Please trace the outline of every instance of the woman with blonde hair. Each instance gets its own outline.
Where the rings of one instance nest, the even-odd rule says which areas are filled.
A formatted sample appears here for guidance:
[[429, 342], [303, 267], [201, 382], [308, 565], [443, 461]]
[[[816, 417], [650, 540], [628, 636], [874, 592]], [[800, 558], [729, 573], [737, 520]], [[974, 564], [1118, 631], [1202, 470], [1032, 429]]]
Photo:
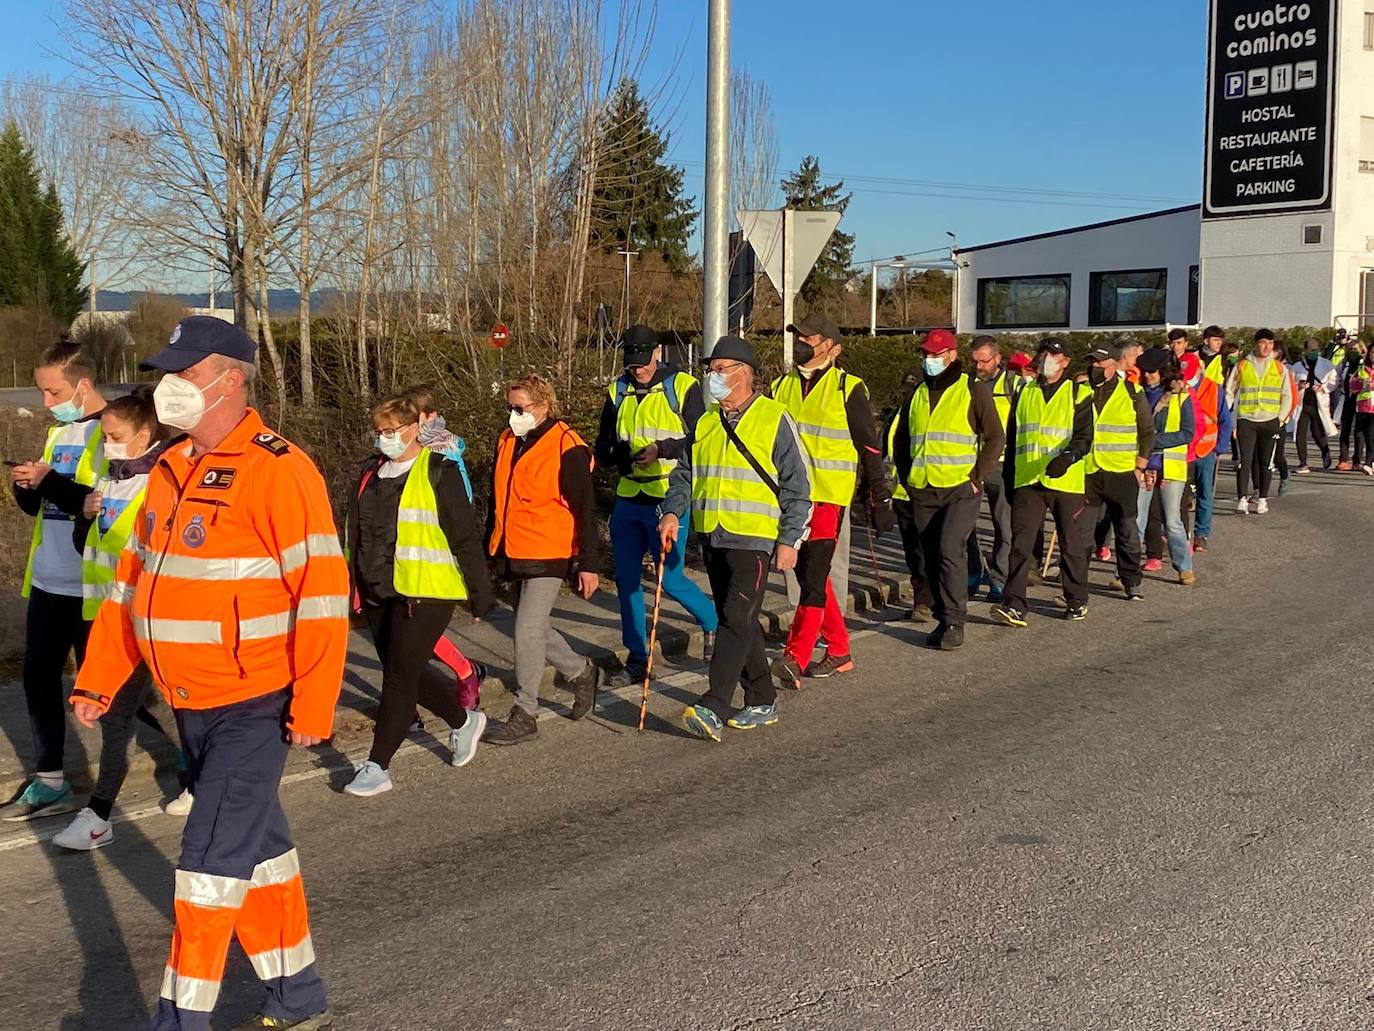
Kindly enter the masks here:
[[551, 611], [565, 579], [582, 598], [590, 598], [598, 588], [599, 544], [590, 448], [574, 429], [558, 416], [557, 398], [551, 384], [539, 375], [528, 375], [507, 384], [508, 428], [500, 434], [493, 473], [493, 493], [488, 515], [488, 549], [498, 573], [514, 582], [516, 615], [514, 641], [517, 690], [515, 704], [506, 722], [492, 722], [483, 740], [507, 746], [535, 736], [540, 684], [547, 661], [562, 675], [576, 694], [571, 715], [577, 721], [592, 710], [600, 680], [600, 669], [575, 652], [551, 623]]

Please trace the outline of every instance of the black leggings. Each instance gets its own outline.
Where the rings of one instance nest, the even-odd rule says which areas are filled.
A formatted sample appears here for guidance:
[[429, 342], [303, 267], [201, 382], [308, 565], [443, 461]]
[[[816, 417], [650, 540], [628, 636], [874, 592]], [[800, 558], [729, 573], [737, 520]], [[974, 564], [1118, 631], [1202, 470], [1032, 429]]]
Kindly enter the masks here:
[[428, 668], [435, 644], [451, 620], [455, 606], [450, 602], [418, 602], [396, 599], [377, 605], [364, 605], [364, 612], [383, 670], [382, 698], [369, 759], [385, 769], [403, 741], [415, 717], [417, 703], [441, 718], [454, 728], [462, 727], [467, 719], [451, 680]]
[[1271, 481], [1271, 469], [1280, 435], [1280, 425], [1277, 419], [1261, 422], [1238, 419], [1236, 425], [1236, 440], [1240, 455], [1239, 468], [1237, 472], [1237, 497], [1249, 497], [1252, 493], [1252, 485], [1259, 498], [1268, 498]]
[[23, 681], [35, 751], [37, 772], [58, 773], [63, 772], [66, 729], [66, 695], [63, 676], [68, 655], [74, 652], [78, 668], [83, 661], [89, 625], [83, 618], [82, 598], [49, 593], [34, 587], [28, 601], [25, 656], [23, 662]]
[[1354, 450], [1357, 463], [1366, 464], [1374, 463], [1374, 413], [1361, 412], [1355, 414], [1354, 425], [1354, 431], [1355, 439]]

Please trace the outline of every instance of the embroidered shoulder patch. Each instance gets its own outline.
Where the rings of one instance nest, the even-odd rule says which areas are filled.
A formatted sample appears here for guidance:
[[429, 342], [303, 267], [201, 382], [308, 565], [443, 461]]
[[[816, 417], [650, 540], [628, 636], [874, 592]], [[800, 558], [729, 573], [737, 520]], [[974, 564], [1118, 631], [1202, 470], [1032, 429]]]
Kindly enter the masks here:
[[205, 471], [199, 484], [200, 487], [210, 489], [226, 489], [230, 488], [237, 474], [237, 470], [233, 468], [210, 468]]
[[274, 434], [265, 432], [253, 436], [253, 443], [278, 456], [285, 454], [290, 450], [290, 445], [282, 438]]

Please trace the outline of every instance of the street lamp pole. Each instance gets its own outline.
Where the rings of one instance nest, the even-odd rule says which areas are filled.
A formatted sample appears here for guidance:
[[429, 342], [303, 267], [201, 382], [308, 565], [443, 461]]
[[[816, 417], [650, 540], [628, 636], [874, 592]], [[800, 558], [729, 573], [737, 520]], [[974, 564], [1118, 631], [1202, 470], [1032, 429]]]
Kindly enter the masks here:
[[729, 139], [730, 0], [710, 0], [708, 36], [706, 167], [703, 246], [704, 254], [703, 356], [708, 356], [716, 341], [728, 331], [728, 311]]

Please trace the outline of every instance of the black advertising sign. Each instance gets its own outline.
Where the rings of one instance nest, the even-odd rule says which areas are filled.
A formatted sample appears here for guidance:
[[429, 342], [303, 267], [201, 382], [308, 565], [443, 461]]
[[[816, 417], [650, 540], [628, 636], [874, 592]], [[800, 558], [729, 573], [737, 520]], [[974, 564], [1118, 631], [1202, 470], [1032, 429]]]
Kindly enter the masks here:
[[1336, 0], [1297, 3], [1249, 0], [1211, 0], [1204, 191], [1204, 218], [1326, 208], [1330, 207], [1336, 40]]

